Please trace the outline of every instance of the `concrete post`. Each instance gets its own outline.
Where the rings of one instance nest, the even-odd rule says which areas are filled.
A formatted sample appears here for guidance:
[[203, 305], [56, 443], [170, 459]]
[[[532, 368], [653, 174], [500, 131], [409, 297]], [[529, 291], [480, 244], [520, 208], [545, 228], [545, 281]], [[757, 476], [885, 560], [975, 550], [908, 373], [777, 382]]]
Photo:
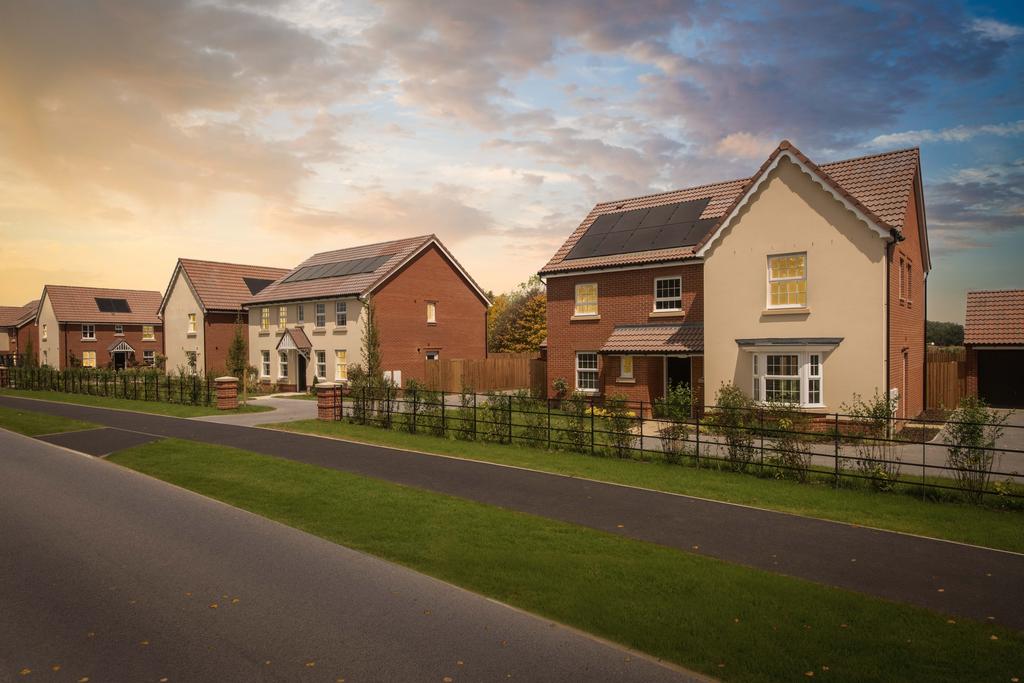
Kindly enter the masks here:
[[234, 410], [238, 408], [238, 378], [231, 376], [217, 377], [215, 381], [218, 410]]
[[340, 418], [338, 407], [340, 405], [342, 385], [332, 382], [322, 382], [315, 385], [317, 396], [317, 414], [319, 420], [334, 421]]

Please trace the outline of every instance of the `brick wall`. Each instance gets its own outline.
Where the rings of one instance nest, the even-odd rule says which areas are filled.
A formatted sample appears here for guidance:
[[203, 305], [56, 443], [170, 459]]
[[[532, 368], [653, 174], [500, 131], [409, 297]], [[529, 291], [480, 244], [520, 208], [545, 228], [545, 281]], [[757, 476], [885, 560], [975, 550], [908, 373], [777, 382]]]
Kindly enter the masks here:
[[[80, 365], [82, 352], [87, 350], [96, 351], [97, 368], [113, 367], [113, 359], [106, 349], [116, 341], [125, 340], [135, 351], [134, 363], [141, 365], [143, 361], [143, 351], [152, 350], [159, 354], [162, 350], [162, 329], [160, 325], [154, 325], [154, 341], [142, 341], [142, 324], [125, 324], [123, 335], [115, 335], [113, 324], [95, 324], [95, 341], [86, 341], [82, 339], [81, 324], [75, 323], [61, 323], [59, 331], [60, 355], [60, 369], [68, 368], [68, 356], [72, 356], [79, 361], [76, 365]], [[175, 368], [168, 368], [169, 372]]]
[[[697, 263], [692, 265], [661, 267], [549, 278], [547, 283], [548, 367], [547, 371], [549, 396], [555, 396], [551, 384], [555, 378], [564, 378], [572, 388], [575, 382], [575, 355], [577, 351], [598, 351], [618, 324], [703, 322], [703, 266]], [[650, 401], [664, 394], [663, 358], [655, 356], [637, 356], [634, 360], [634, 383], [618, 382], [620, 358], [613, 356], [598, 356], [601, 392], [607, 394], [621, 393], [633, 401]], [[651, 317], [654, 306], [654, 281], [658, 277], [681, 276], [684, 314], [668, 317]], [[598, 320], [573, 320], [576, 284], [597, 282], [598, 288]]]
[[[901, 396], [898, 412], [899, 417], [917, 417], [925, 408], [924, 384], [925, 372], [924, 336], [925, 332], [925, 281], [915, 193], [911, 192], [903, 233], [905, 239], [895, 245], [891, 252], [889, 268], [889, 388], [899, 388]], [[904, 291], [909, 290], [904, 298], [900, 298], [901, 258], [904, 265], [903, 272]], [[906, 356], [906, 376], [904, 389], [904, 352]], [[905, 264], [910, 264], [910, 275], [908, 280]]]
[[37, 334], [38, 326], [34, 323], [28, 323], [17, 330], [17, 352], [23, 354], [28, 353], [30, 347], [38, 363], [39, 361], [38, 332]]
[[[427, 350], [438, 350], [442, 359], [477, 359], [486, 357], [486, 306], [472, 288], [436, 247], [431, 247], [399, 271], [373, 295], [381, 344], [382, 366], [384, 370], [401, 370], [403, 383], [412, 378], [423, 380], [425, 355]], [[427, 324], [427, 303], [431, 301], [436, 302], [436, 324]]]
[[[233, 338], [239, 313], [208, 313], [204, 317], [205, 368], [207, 372], [226, 373], [228, 351]], [[240, 321], [247, 336], [247, 316], [243, 314]]]

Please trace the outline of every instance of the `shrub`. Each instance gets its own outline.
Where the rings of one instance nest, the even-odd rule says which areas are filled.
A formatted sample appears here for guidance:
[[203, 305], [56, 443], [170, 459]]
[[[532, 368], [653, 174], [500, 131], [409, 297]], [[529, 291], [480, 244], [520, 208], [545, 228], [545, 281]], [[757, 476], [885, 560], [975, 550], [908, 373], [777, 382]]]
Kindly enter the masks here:
[[1004, 425], [1010, 414], [989, 408], [983, 400], [972, 396], [964, 396], [942, 430], [948, 445], [947, 465], [954, 470], [957, 486], [970, 502], [980, 502], [991, 478], [994, 459], [993, 448], [1003, 433]]
[[735, 471], [745, 471], [755, 454], [753, 431], [755, 427], [754, 401], [733, 384], [722, 384], [716, 396], [716, 409], [711, 421], [715, 429], [725, 440], [728, 467]]
[[513, 397], [516, 408], [522, 416], [523, 426], [523, 436], [531, 446], [539, 447], [546, 445], [548, 438], [548, 425], [547, 402], [533, 397], [527, 390], [519, 390]]
[[567, 445], [570, 450], [580, 453], [588, 452], [591, 447], [591, 423], [590, 402], [588, 397], [578, 392], [574, 392], [561, 404], [566, 415], [566, 428], [564, 432], [567, 439]]
[[485, 440], [501, 443], [511, 443], [511, 429], [510, 412], [512, 396], [495, 392], [489, 392], [483, 407], [484, 436]]
[[455, 429], [454, 434], [457, 439], [470, 441], [475, 439], [475, 395], [472, 388], [467, 387], [463, 387], [459, 397], [459, 407], [455, 412], [455, 418], [457, 425]]
[[691, 415], [693, 398], [691, 386], [682, 384], [674, 384], [668, 391], [664, 399], [655, 399], [653, 407], [654, 417], [678, 421], [688, 420]]
[[778, 479], [794, 479], [804, 483], [808, 479], [811, 461], [811, 452], [809, 445], [810, 416], [799, 410], [798, 406], [788, 403], [770, 403], [764, 413], [767, 423], [764, 434], [768, 440], [771, 452], [765, 459], [767, 463], [774, 466], [773, 476]]
[[553, 380], [552, 385], [558, 399], [562, 399], [568, 394], [569, 386], [565, 378], [562, 377], [558, 377]]
[[636, 442], [636, 438], [632, 431], [635, 414], [627, 409], [627, 398], [619, 393], [608, 398], [605, 403], [604, 410], [605, 416], [602, 420], [605, 424], [605, 430], [607, 434], [610, 454], [620, 458], [629, 458]]
[[871, 400], [865, 401], [855, 393], [851, 404], [841, 404], [841, 410], [847, 414], [854, 428], [855, 469], [867, 478], [873, 489], [880, 491], [889, 491], [893, 489], [901, 471], [901, 460], [892, 439], [892, 421], [895, 410], [895, 401], [880, 394], [876, 391]]
[[666, 461], [670, 464], [679, 464], [686, 456], [690, 455], [690, 450], [687, 444], [690, 428], [686, 423], [676, 422], [660, 430], [659, 434], [663, 453]]

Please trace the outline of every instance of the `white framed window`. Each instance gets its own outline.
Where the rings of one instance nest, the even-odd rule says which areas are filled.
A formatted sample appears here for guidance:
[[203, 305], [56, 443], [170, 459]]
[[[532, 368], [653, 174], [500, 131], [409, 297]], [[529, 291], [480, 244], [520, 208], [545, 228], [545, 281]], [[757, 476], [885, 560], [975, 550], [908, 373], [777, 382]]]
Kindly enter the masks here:
[[97, 368], [96, 355], [96, 351], [82, 351], [82, 367], [89, 368]]
[[155, 350], [143, 350], [143, 359], [145, 363], [150, 366], [155, 366], [156, 361], [155, 356]]
[[807, 259], [806, 252], [768, 256], [768, 308], [786, 308], [807, 307]]
[[596, 392], [598, 389], [598, 354], [595, 352], [576, 352], [576, 389], [585, 392]]
[[427, 324], [436, 324], [436, 310], [437, 306], [435, 301], [427, 301], [426, 304], [426, 308]]
[[315, 351], [316, 367], [316, 376], [322, 379], [326, 379], [326, 352], [322, 350]]
[[597, 283], [580, 283], [575, 285], [575, 297], [574, 316], [596, 316], [598, 313], [598, 287]]
[[298, 304], [296, 309], [297, 317], [296, 315], [297, 323], [301, 324], [305, 322], [305, 318], [304, 313], [305, 308], [303, 304]]
[[634, 361], [634, 356], [622, 356], [620, 360], [620, 371], [619, 376], [623, 379], [634, 379], [634, 371], [633, 367]]
[[268, 350], [261, 350], [261, 376], [269, 378], [271, 370], [270, 351]]
[[425, 359], [428, 360], [435, 360], [435, 361], [439, 359], [439, 351], [435, 350], [430, 350], [425, 352]]
[[119, 336], [123, 336], [124, 334], [124, 326], [121, 324], [115, 324], [114, 327], [114, 334]]
[[46, 342], [48, 334], [47, 325], [47, 324], [43, 323], [42, 328], [41, 339]]
[[902, 255], [900, 256], [898, 266], [898, 292], [899, 300], [903, 302], [906, 298], [905, 291], [904, 273], [905, 269], [905, 261]]
[[335, 350], [335, 380], [338, 381], [347, 380], [347, 350]]
[[190, 370], [194, 372], [197, 370], [197, 352], [193, 350], [185, 350], [186, 359], [186, 363]]
[[288, 353], [285, 351], [279, 351], [279, 378], [283, 379], [287, 379], [289, 373], [288, 360]]
[[682, 311], [682, 298], [681, 277], [655, 278], [655, 311]]
[[145, 341], [151, 341], [155, 340], [155, 329], [153, 325], [142, 325], [142, 339]]
[[81, 328], [82, 332], [82, 340], [96, 340], [95, 331], [95, 325], [91, 324], [82, 324]]
[[816, 351], [809, 352], [794, 350], [787, 350], [770, 353], [754, 353], [752, 359], [753, 377], [752, 396], [755, 401], [768, 403], [772, 402], [789, 403], [805, 407], [819, 407], [824, 405], [823, 380], [823, 355]]
[[324, 303], [315, 303], [315, 321], [314, 323], [316, 328], [324, 328], [326, 325], [326, 308]]
[[188, 319], [188, 326], [187, 330], [188, 334], [196, 334], [197, 330], [197, 323], [196, 319], [197, 317], [195, 313], [189, 313], [187, 317]]
[[912, 276], [912, 262], [908, 259], [905, 264], [906, 278], [906, 301], [908, 304], [912, 304], [912, 285], [913, 281]]
[[270, 319], [270, 311], [269, 307], [261, 307], [260, 328], [261, 331], [269, 331]]
[[278, 311], [278, 320], [277, 327], [283, 329], [287, 327], [287, 306], [279, 306]]
[[342, 327], [347, 325], [347, 302], [343, 301], [337, 301], [335, 314], [336, 316], [336, 326]]

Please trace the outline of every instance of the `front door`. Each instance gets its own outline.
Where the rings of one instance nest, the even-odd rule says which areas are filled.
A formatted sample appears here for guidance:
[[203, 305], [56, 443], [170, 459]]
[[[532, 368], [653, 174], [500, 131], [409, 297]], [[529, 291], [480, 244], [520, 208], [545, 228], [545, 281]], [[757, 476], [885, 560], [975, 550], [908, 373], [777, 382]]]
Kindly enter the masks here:
[[307, 387], [306, 370], [307, 364], [305, 356], [301, 353], [297, 353], [297, 391], [306, 391]]
[[126, 368], [127, 364], [127, 352], [114, 352], [113, 356], [114, 366], [114, 370], [122, 370]]
[[691, 358], [668, 357], [666, 360], [666, 394], [671, 387], [679, 385], [689, 386], [691, 382]]

